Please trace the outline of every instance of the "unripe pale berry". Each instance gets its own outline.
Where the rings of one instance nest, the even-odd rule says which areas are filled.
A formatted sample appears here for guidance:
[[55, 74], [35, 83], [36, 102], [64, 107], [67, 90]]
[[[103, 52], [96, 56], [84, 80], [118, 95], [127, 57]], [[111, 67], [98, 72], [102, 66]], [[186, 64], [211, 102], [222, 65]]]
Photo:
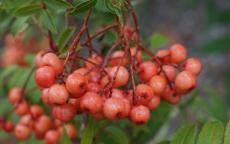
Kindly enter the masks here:
[[109, 73], [110, 79], [113, 79], [115, 76], [115, 78], [114, 82], [113, 87], [118, 87], [123, 86], [127, 84], [129, 79], [129, 73], [127, 69], [124, 67], [122, 66], [118, 67], [120, 66], [116, 66], [112, 67], [112, 68]]
[[160, 74], [166, 77], [167, 75], [167, 77], [170, 81], [174, 81], [176, 77], [177, 73], [176, 68], [170, 65], [163, 65], [162, 67], [162, 71], [165, 71]]
[[21, 141], [25, 140], [28, 140], [30, 137], [32, 133], [31, 129], [28, 127], [22, 124], [18, 124], [17, 126], [16, 124], [15, 131], [15, 135], [18, 140], [23, 140]]
[[148, 103], [152, 98], [154, 95], [154, 93], [153, 88], [146, 84], [141, 84], [137, 85], [137, 86], [135, 90], [136, 102], [138, 105], [144, 105], [148, 104]]
[[54, 84], [55, 82], [55, 72], [53, 68], [49, 66], [43, 66], [39, 68], [38, 68], [35, 73], [35, 78], [36, 82], [39, 86], [43, 88], [47, 88]]
[[196, 77], [188, 71], [183, 71], [179, 73], [176, 78], [175, 82], [175, 86], [177, 90], [182, 91], [186, 91], [192, 89], [196, 86]]
[[59, 140], [60, 136], [60, 132], [56, 130], [48, 130], [50, 131], [46, 132], [45, 136], [45, 140], [47, 144], [57, 144]]
[[149, 101], [148, 105], [147, 105], [150, 110], [154, 110], [159, 107], [160, 103], [161, 100], [159, 96], [153, 96], [153, 98]]
[[202, 65], [199, 59], [195, 58], [190, 58], [186, 60], [185, 66], [185, 70], [190, 72], [190, 73], [194, 75], [198, 75], [201, 71], [202, 69]]
[[16, 88], [11, 89], [8, 95], [8, 98], [11, 103], [14, 104], [18, 103], [22, 98], [23, 96], [23, 90], [21, 88], [15, 87]]
[[4, 131], [8, 132], [12, 132], [14, 129], [14, 123], [11, 121], [6, 121], [4, 125], [3, 126]]
[[149, 84], [153, 89], [156, 94], [161, 95], [164, 91], [165, 90], [167, 85], [167, 81], [165, 77], [161, 75], [157, 75], [155, 76], [154, 76], [150, 79]]
[[67, 100], [69, 96], [68, 92], [65, 86], [64, 85], [56, 84], [54, 85], [52, 85], [49, 90], [49, 102], [53, 104], [62, 104], [66, 103]]
[[144, 124], [148, 121], [150, 117], [150, 113], [149, 109], [145, 106], [141, 105], [137, 106], [136, 106], [131, 109], [130, 116], [131, 121], [135, 123], [136, 124]]
[[74, 107], [70, 104], [63, 104], [65, 105], [55, 106], [53, 107], [52, 111], [52, 115], [56, 118], [64, 122], [67, 122], [71, 120], [75, 117], [76, 112]]
[[69, 75], [66, 80], [66, 87], [68, 91], [69, 92], [73, 95], [70, 96], [74, 97], [78, 97], [82, 96], [82, 94], [86, 91], [87, 85], [87, 78], [84, 76], [80, 74], [76, 73]]
[[108, 98], [104, 103], [103, 110], [103, 114], [104, 112], [105, 117], [111, 120], [115, 120], [122, 117], [123, 115], [122, 116], [125, 106], [123, 100], [120, 98]]
[[40, 105], [32, 105], [30, 108], [30, 112], [31, 116], [35, 119], [39, 118], [43, 113], [44, 115], [44, 111]]
[[183, 45], [179, 44], [174, 44], [170, 47], [169, 51], [170, 49], [171, 61], [171, 62], [176, 63], [177, 63], [177, 64], [182, 62], [186, 59], [187, 55], [187, 51], [185, 47]]
[[23, 101], [19, 103], [16, 107], [15, 112], [20, 116], [22, 116], [28, 113], [29, 111], [29, 107], [28, 103], [24, 100]]
[[43, 65], [50, 66], [54, 69], [56, 75], [57, 75], [63, 72], [64, 68], [63, 64], [56, 54], [52, 53], [48, 53], [44, 55], [42, 59]]
[[89, 112], [93, 114], [101, 111], [103, 102], [102, 97], [96, 93], [92, 92], [88, 92], [86, 93], [85, 93], [81, 100], [80, 105], [81, 109], [87, 112]]
[[148, 81], [150, 80], [152, 76], [156, 75], [158, 71], [158, 66], [154, 63], [150, 61], [144, 61], [146, 62], [142, 62], [138, 67], [138, 74], [140, 79], [144, 81]]

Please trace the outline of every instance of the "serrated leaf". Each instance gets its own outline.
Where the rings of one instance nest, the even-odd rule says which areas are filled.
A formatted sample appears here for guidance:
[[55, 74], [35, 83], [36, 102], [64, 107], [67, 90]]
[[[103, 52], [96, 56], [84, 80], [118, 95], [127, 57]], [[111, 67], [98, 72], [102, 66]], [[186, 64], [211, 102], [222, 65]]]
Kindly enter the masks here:
[[29, 17], [20, 17], [16, 19], [13, 23], [11, 28], [11, 32], [13, 36], [16, 36], [16, 34], [24, 31], [28, 26], [28, 25], [27, 21]]
[[41, 11], [42, 9], [41, 5], [33, 4], [31, 5], [24, 6], [20, 8], [19, 8], [15, 11], [15, 15], [18, 16], [28, 16]]
[[105, 130], [111, 138], [116, 144], [129, 144], [129, 139], [127, 135], [122, 129], [115, 127], [109, 126], [111, 127], [107, 127]]
[[171, 144], [195, 144], [195, 141], [197, 133], [197, 129], [195, 125], [186, 125], [184, 126], [178, 130], [172, 140]]
[[54, 17], [52, 16], [51, 15], [49, 11], [50, 10], [43, 10], [42, 14], [40, 18], [41, 23], [45, 26], [44, 27], [51, 31], [53, 33], [57, 33], [56, 25], [55, 25], [54, 21]]
[[91, 119], [90, 117], [89, 122], [87, 126], [83, 131], [82, 137], [81, 140], [81, 144], [92, 144], [96, 128], [95, 121], [92, 117]]
[[220, 122], [207, 122], [203, 127], [199, 135], [198, 139], [197, 144], [222, 144], [222, 141], [224, 133], [224, 127], [222, 123]]
[[75, 7], [70, 13], [72, 15], [74, 15], [78, 13], [84, 12], [95, 6], [97, 2], [97, 0], [87, 0], [81, 3], [76, 6]]
[[224, 140], [224, 144], [230, 144], [230, 120], [227, 124], [225, 131]]
[[156, 49], [162, 47], [162, 46], [167, 44], [169, 41], [167, 37], [162, 35], [163, 34], [156, 33], [150, 37], [150, 44], [151, 48]]
[[63, 134], [59, 143], [60, 144], [72, 144], [72, 142], [70, 138], [68, 136], [65, 128], [63, 128]]
[[62, 52], [63, 49], [69, 41], [73, 34], [74, 34], [75, 28], [71, 27], [69, 27], [65, 29], [61, 34], [58, 41], [58, 49], [59, 47]]

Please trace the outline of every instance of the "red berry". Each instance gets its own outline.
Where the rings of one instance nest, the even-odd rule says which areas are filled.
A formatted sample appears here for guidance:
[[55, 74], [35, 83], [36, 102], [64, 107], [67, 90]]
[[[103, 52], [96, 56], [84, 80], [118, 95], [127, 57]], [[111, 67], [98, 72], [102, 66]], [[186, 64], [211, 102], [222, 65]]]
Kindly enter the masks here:
[[30, 128], [22, 124], [17, 124], [19, 125], [16, 125], [15, 131], [15, 135], [18, 140], [28, 140], [30, 137], [32, 133], [32, 132]]
[[41, 98], [43, 102], [44, 103], [48, 105], [50, 104], [49, 99], [49, 88], [46, 88], [42, 90], [42, 94]]
[[50, 66], [54, 69], [56, 75], [57, 75], [63, 72], [64, 68], [63, 64], [56, 54], [52, 53], [48, 53], [44, 55], [42, 59], [43, 65]]
[[60, 132], [56, 130], [48, 130], [50, 131], [46, 132], [45, 136], [45, 140], [47, 144], [57, 144], [60, 138]]
[[154, 76], [150, 79], [149, 84], [153, 89], [156, 94], [161, 95], [164, 91], [165, 90], [167, 85], [167, 81], [165, 77], [160, 75], [155, 75], [157, 76]]
[[163, 95], [162, 96], [163, 99], [168, 102], [174, 105], [178, 103], [181, 99], [181, 95], [178, 94], [174, 91], [176, 90], [172, 90], [168, 87], [167, 87]]
[[51, 129], [52, 125], [52, 121], [51, 120], [48, 116], [44, 115], [43, 115], [39, 117], [35, 124], [35, 131], [36, 133], [41, 135], [44, 136], [47, 131]]
[[35, 58], [35, 62], [36, 66], [41, 67], [43, 64], [43, 60], [42, 59], [44, 52], [42, 52], [42, 51], [38, 53]]
[[131, 56], [134, 57], [138, 64], [139, 63], [143, 60], [143, 57], [142, 52], [135, 47], [131, 48], [130, 47]]
[[55, 82], [55, 72], [53, 68], [49, 66], [43, 66], [39, 68], [38, 68], [35, 73], [35, 78], [36, 82], [40, 87], [47, 88], [54, 84]]
[[163, 65], [162, 70], [163, 71], [165, 71], [160, 74], [164, 76], [167, 77], [170, 81], [174, 81], [176, 77], [177, 73], [176, 68], [170, 65]]
[[104, 112], [105, 117], [111, 120], [115, 120], [122, 117], [123, 115], [123, 111], [125, 110], [125, 106], [123, 100], [120, 98], [108, 98], [104, 103], [103, 110], [103, 114]]
[[15, 87], [16, 88], [11, 89], [8, 95], [8, 98], [11, 103], [14, 104], [18, 103], [22, 98], [23, 96], [23, 90], [21, 88]]
[[170, 47], [169, 51], [170, 49], [171, 58], [171, 62], [176, 63], [180, 63], [184, 61], [186, 59], [187, 55], [187, 51], [185, 47], [183, 45], [179, 44], [174, 44]]
[[34, 122], [30, 114], [25, 114], [27, 115], [22, 116], [19, 123], [24, 125], [32, 129], [33, 129], [34, 125]]
[[68, 99], [69, 95], [67, 90], [65, 86], [64, 85], [56, 84], [54, 85], [52, 85], [49, 90], [49, 102], [53, 104], [62, 104], [66, 103], [66, 102]]
[[132, 121], [133, 122], [137, 124], [144, 124], [148, 121], [150, 117], [150, 113], [149, 109], [145, 106], [141, 105], [137, 106], [136, 106], [131, 109], [130, 117]]
[[8, 121], [3, 125], [3, 129], [7, 132], [12, 132], [14, 129], [14, 123], [10, 121]]
[[82, 98], [80, 104], [81, 109], [87, 112], [89, 112], [93, 114], [96, 113], [100, 112], [102, 108], [103, 101], [101, 96], [93, 92], [87, 92]]
[[113, 90], [112, 88], [111, 97], [116, 98], [124, 98], [124, 94], [122, 90], [116, 89], [114, 88]]
[[159, 96], [155, 96], [149, 101], [148, 105], [147, 105], [150, 110], [154, 110], [159, 107], [160, 103], [161, 100]]
[[75, 109], [77, 113], [81, 113], [80, 105], [81, 99], [82, 98], [71, 98], [68, 100], [68, 104], [71, 104]]
[[[89, 58], [87, 60], [91, 62], [87, 62], [86, 60], [85, 64], [86, 68], [88, 68], [89, 69], [94, 67], [95, 65], [93, 64], [100, 65], [101, 64], [103, 60], [102, 57], [101, 57], [98, 55], [95, 54], [93, 55]], [[95, 64], [90, 63], [92, 62]]]
[[185, 70], [190, 72], [192, 74], [197, 75], [201, 72], [202, 68], [202, 65], [199, 59], [194, 58], [191, 58], [187, 59], [187, 60], [185, 64]]
[[22, 116], [28, 113], [29, 113], [29, 108], [28, 104], [24, 99], [23, 101], [19, 103], [16, 107], [15, 112], [20, 116]]
[[115, 78], [114, 82], [113, 87], [118, 87], [123, 86], [127, 84], [129, 79], [129, 74], [128, 70], [124, 67], [122, 66], [118, 67], [120, 66], [116, 66], [112, 67], [112, 68], [109, 73], [110, 79], [111, 79]]
[[168, 50], [160, 50], [156, 53], [156, 57], [162, 61], [165, 62], [170, 62], [170, 51]]
[[124, 109], [121, 113], [120, 117], [123, 118], [125, 118], [129, 116], [130, 115], [131, 105], [131, 104], [129, 100], [125, 98], [121, 98], [122, 102], [123, 100], [124, 105]]
[[74, 97], [78, 97], [82, 96], [82, 94], [86, 91], [87, 85], [87, 78], [84, 76], [80, 74], [76, 73], [69, 75], [66, 80], [66, 87], [69, 93], [70, 92], [73, 95], [70, 95]]
[[148, 81], [150, 80], [152, 76], [156, 75], [158, 71], [158, 66], [154, 63], [150, 61], [146, 61], [142, 63], [141, 63], [138, 68], [138, 70], [139, 78], [144, 81]]
[[130, 61], [128, 57], [128, 54], [125, 55], [125, 52], [121, 50], [117, 50], [119, 51], [115, 51], [111, 56], [111, 64], [112, 66], [116, 66], [120, 65], [121, 66], [125, 66], [130, 63]]
[[92, 82], [87, 84], [87, 89], [86, 87], [87, 91], [88, 91], [97, 93], [101, 91], [102, 90], [101, 85], [97, 83]]
[[41, 106], [37, 105], [32, 105], [30, 108], [30, 113], [33, 118], [36, 119], [42, 115], [43, 113], [44, 115], [44, 111]]
[[76, 137], [77, 135], [77, 131], [76, 127], [72, 124], [66, 124], [64, 127], [67, 133], [68, 137], [72, 139]]
[[65, 105], [55, 106], [53, 107], [52, 111], [52, 115], [56, 118], [64, 122], [67, 122], [71, 120], [75, 117], [76, 112], [74, 107], [70, 104], [63, 104]]
[[183, 71], [179, 73], [176, 78], [175, 82], [175, 86], [178, 91], [187, 91], [193, 89], [196, 85], [196, 77], [194, 75], [187, 71]]
[[136, 102], [138, 105], [144, 105], [148, 104], [148, 103], [152, 98], [154, 95], [154, 93], [153, 88], [146, 84], [141, 84], [137, 85], [137, 86], [135, 90]]

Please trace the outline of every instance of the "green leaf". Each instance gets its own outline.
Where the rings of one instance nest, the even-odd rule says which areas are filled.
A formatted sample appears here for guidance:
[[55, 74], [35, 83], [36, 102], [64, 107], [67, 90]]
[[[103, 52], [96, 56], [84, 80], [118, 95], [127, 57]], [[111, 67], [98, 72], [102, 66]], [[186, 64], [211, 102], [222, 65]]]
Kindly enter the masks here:
[[90, 117], [89, 120], [87, 127], [83, 130], [83, 132], [81, 140], [81, 144], [92, 144], [96, 128], [95, 121], [94, 119]]
[[63, 128], [63, 134], [59, 143], [60, 144], [72, 144], [72, 142], [70, 138], [68, 136], [65, 128]]
[[15, 15], [18, 16], [28, 16], [41, 11], [42, 9], [41, 5], [33, 4], [30, 5], [21, 7], [22, 8], [18, 8], [15, 12]]
[[43, 10], [42, 14], [40, 18], [40, 20], [44, 26], [46, 28], [52, 32], [54, 33], [58, 33], [57, 32], [56, 26], [54, 22], [54, 18], [51, 14], [49, 10]]
[[122, 129], [115, 127], [109, 126], [111, 127], [108, 127], [104, 130], [108, 133], [108, 137], [109, 135], [113, 141], [114, 142], [117, 144], [129, 144], [129, 139], [127, 135]]
[[58, 40], [58, 49], [59, 47], [62, 52], [63, 49], [69, 41], [73, 34], [74, 34], [75, 28], [73, 27], [69, 27], [65, 29], [61, 34]]
[[230, 121], [229, 121], [226, 127], [225, 131], [224, 140], [224, 144], [230, 144]]
[[197, 129], [195, 125], [193, 125], [189, 124], [191, 125], [186, 125], [179, 129], [176, 133], [172, 140], [172, 143], [170, 144], [195, 144], [195, 141], [197, 133]]
[[[73, 7], [72, 4], [64, 0], [51, 0], [52, 2], [57, 5], [62, 7], [69, 8]], [[50, 1], [50, 0], [49, 0], [49, 1]]]
[[78, 13], [84, 12], [95, 6], [97, 2], [97, 0], [87, 0], [81, 3], [76, 6], [75, 7], [70, 13], [72, 15], [74, 15]]
[[14, 37], [17, 33], [23, 32], [28, 26], [28, 25], [27, 21], [29, 17], [20, 17], [16, 19], [13, 23], [11, 28], [11, 32]]
[[169, 41], [167, 37], [159, 33], [156, 33], [150, 37], [150, 44], [151, 48], [157, 49], [167, 44]]
[[198, 144], [222, 144], [222, 140], [224, 133], [224, 127], [222, 123], [220, 122], [207, 122], [203, 127], [199, 135], [199, 137], [197, 143]]
[[110, 13], [114, 14], [120, 17], [122, 17], [122, 11], [121, 6], [123, 1], [119, 1], [121, 0], [117, 1], [117, 4], [114, 4], [112, 0], [104, 0], [104, 4], [107, 9]]

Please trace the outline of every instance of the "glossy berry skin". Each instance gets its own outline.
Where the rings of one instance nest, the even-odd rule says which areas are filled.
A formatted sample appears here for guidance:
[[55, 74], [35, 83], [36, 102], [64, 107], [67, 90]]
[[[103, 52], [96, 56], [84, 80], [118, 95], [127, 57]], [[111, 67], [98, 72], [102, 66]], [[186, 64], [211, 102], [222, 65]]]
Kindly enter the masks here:
[[16, 124], [15, 131], [15, 135], [17, 139], [21, 141], [26, 140], [28, 140], [30, 137], [32, 133], [31, 129], [28, 127], [22, 124], [18, 124], [17, 126]]
[[69, 95], [67, 90], [65, 86], [64, 85], [56, 84], [54, 85], [52, 85], [49, 90], [49, 102], [53, 104], [62, 104], [66, 103], [66, 102], [68, 99]]
[[16, 88], [12, 88], [9, 93], [8, 96], [9, 101], [13, 104], [16, 104], [17, 103], [22, 99], [23, 95], [23, 90], [21, 88], [15, 87]]
[[125, 55], [125, 52], [121, 50], [117, 50], [119, 51], [115, 51], [111, 56], [111, 64], [112, 66], [116, 66], [121, 65], [119, 66], [124, 66], [130, 63], [130, 61], [128, 57], [128, 54]]
[[186, 59], [187, 55], [187, 51], [185, 47], [183, 45], [179, 44], [174, 44], [170, 47], [169, 51], [170, 49], [171, 61], [172, 62], [177, 64], [182, 62]]
[[167, 85], [167, 81], [165, 77], [166, 76], [159, 75], [155, 75], [157, 76], [154, 76], [150, 79], [149, 84], [153, 89], [155, 93], [159, 95], [163, 94], [163, 93], [165, 90]]
[[150, 117], [150, 112], [149, 110], [146, 106], [140, 105], [139, 106], [135, 106], [131, 109], [130, 116], [131, 121], [135, 123], [136, 124], [144, 124], [148, 121]]
[[47, 88], [51, 86], [55, 83], [55, 72], [53, 68], [49, 66], [44, 66], [39, 68], [38, 68], [35, 73], [35, 78], [36, 82], [39, 86], [43, 88]]
[[122, 66], [118, 67], [120, 66], [116, 66], [112, 67], [109, 73], [109, 76], [111, 80], [114, 78], [115, 78], [113, 86], [114, 88], [126, 85], [128, 83], [129, 77], [129, 73], [127, 69], [124, 67]]
[[90, 92], [94, 92], [97, 93], [101, 91], [102, 89], [101, 85], [97, 83], [91, 82], [87, 84], [87, 86], [86, 91]]
[[70, 104], [63, 104], [65, 105], [55, 106], [53, 107], [52, 111], [52, 115], [56, 118], [62, 121], [63, 122], [67, 122], [71, 120], [75, 117], [76, 112], [74, 107]]
[[170, 51], [168, 50], [160, 50], [156, 53], [156, 57], [162, 61], [165, 62], [170, 62]]
[[175, 86], [178, 91], [187, 91], [193, 89], [196, 85], [196, 77], [188, 71], [183, 71], [179, 73], [176, 78], [175, 82]]
[[131, 109], [131, 104], [129, 100], [125, 98], [121, 98], [122, 102], [123, 100], [124, 105], [124, 109], [121, 113], [120, 117], [123, 118], [129, 117]]
[[181, 99], [181, 95], [178, 94], [174, 91], [176, 90], [172, 90], [168, 87], [167, 86], [166, 90], [162, 96], [163, 99], [173, 105], [176, 105]]
[[30, 112], [31, 116], [35, 119], [39, 118], [43, 113], [44, 115], [44, 111], [41, 106], [37, 105], [32, 105], [30, 108]]
[[64, 68], [63, 64], [56, 54], [52, 53], [47, 53], [43, 56], [42, 61], [43, 65], [46, 66], [50, 66], [54, 69], [55, 73], [55, 75], [61, 74], [63, 72]]
[[22, 116], [19, 123], [24, 125], [32, 129], [34, 128], [34, 122], [30, 114], [25, 114], [27, 115]]
[[41, 115], [43, 116], [40, 116], [37, 120], [35, 124], [35, 132], [40, 135], [44, 136], [47, 131], [51, 129], [52, 125], [52, 122], [50, 118], [46, 115]]
[[138, 73], [139, 77], [141, 80], [146, 82], [150, 80], [152, 76], [156, 75], [158, 71], [158, 66], [154, 63], [150, 61], [144, 61], [146, 62], [142, 62], [138, 67]]
[[87, 85], [87, 78], [84, 76], [80, 74], [76, 73], [69, 75], [66, 80], [66, 87], [68, 91], [69, 92], [70, 92], [72, 97], [78, 97], [82, 96], [82, 94], [86, 91]]
[[170, 81], [174, 81], [176, 77], [177, 73], [176, 68], [170, 65], [163, 65], [162, 67], [162, 71], [163, 71], [165, 72], [161, 72], [161, 76], [162, 75], [166, 77], [167, 75], [167, 77]]
[[48, 130], [50, 131], [46, 132], [45, 136], [45, 140], [47, 144], [57, 144], [60, 138], [60, 136], [61, 136], [59, 131], [55, 130]]
[[122, 114], [124, 110], [125, 106], [123, 100], [120, 98], [109, 98], [107, 99], [106, 99], [105, 103], [104, 101], [103, 112], [105, 117], [111, 120], [115, 120], [122, 117], [123, 116]]
[[155, 96], [149, 101], [148, 105], [147, 105], [150, 110], [154, 110], [160, 106], [161, 98], [159, 96]]
[[28, 113], [29, 113], [29, 107], [28, 103], [24, 100], [23, 101], [19, 103], [16, 107], [15, 112], [20, 116], [22, 116]]
[[185, 70], [190, 72], [190, 73], [194, 75], [198, 75], [201, 71], [202, 69], [202, 65], [199, 59], [195, 58], [190, 58], [186, 60], [185, 66]]
[[13, 131], [14, 129], [14, 123], [10, 121], [6, 121], [4, 125], [3, 126], [4, 131], [8, 132], [8, 133]]
[[136, 102], [138, 105], [144, 105], [148, 104], [148, 103], [152, 98], [154, 95], [154, 93], [153, 88], [146, 84], [141, 84], [137, 85], [137, 86], [135, 90]]
[[88, 92], [86, 93], [85, 93], [81, 100], [80, 105], [81, 109], [84, 111], [94, 114], [100, 112], [102, 108], [103, 102], [102, 97], [96, 93], [92, 92]]

